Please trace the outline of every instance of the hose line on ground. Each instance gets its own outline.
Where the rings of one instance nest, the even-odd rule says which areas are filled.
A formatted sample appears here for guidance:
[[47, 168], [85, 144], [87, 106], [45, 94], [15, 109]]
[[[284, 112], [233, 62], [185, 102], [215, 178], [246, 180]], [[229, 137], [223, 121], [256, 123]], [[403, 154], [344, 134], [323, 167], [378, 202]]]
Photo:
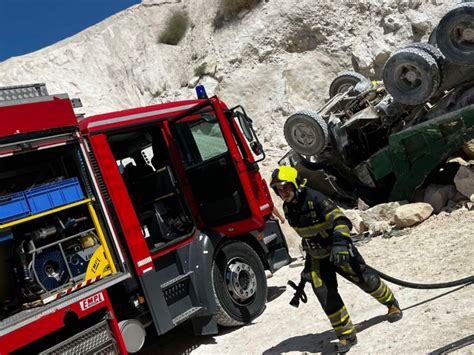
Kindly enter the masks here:
[[414, 283], [401, 280], [395, 278], [385, 274], [374, 268], [370, 266], [367, 267], [372, 270], [378, 274], [381, 278], [385, 280], [401, 286], [417, 289], [437, 289], [446, 288], [470, 284], [474, 282], [474, 276], [470, 276], [465, 278], [453, 281], [441, 283], [425, 284]]

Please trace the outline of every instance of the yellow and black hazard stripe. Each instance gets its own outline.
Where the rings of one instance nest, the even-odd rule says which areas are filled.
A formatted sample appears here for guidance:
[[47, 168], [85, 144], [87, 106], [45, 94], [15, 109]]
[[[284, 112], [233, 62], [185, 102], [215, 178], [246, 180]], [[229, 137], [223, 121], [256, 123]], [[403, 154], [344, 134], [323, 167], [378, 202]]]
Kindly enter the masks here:
[[332, 224], [328, 222], [324, 222], [304, 227], [293, 227], [296, 232], [297, 232], [299, 236], [303, 237], [311, 237], [320, 234], [324, 237], [325, 235], [327, 236], [326, 230], [330, 229], [332, 226]]
[[339, 339], [344, 338], [349, 336], [355, 332], [355, 327], [353, 326], [351, 318], [347, 311], [345, 304], [342, 308], [335, 312], [327, 315], [334, 330], [335, 330], [336, 334]]
[[334, 227], [334, 232], [338, 232], [337, 233], [346, 237], [350, 238], [350, 230], [348, 226], [344, 224], [341, 224]]
[[335, 208], [325, 215], [325, 220], [331, 223], [334, 223], [335, 220], [342, 217], [346, 217], [345, 216], [340, 208]]
[[389, 287], [381, 280], [379, 285], [375, 290], [375, 291], [369, 293], [377, 300], [377, 301], [385, 305], [390, 303], [390, 302], [393, 298], [393, 293]]

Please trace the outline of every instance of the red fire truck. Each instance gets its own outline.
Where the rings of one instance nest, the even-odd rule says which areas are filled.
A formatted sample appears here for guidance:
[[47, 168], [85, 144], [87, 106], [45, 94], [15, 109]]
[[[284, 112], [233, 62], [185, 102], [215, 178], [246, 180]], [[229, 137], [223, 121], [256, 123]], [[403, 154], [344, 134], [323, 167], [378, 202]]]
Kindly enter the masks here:
[[289, 263], [288, 249], [278, 223], [271, 215], [273, 205], [268, 189], [259, 172], [258, 162], [265, 155], [242, 106], [230, 109], [216, 97], [169, 103], [98, 115], [86, 118], [75, 114], [73, 109], [80, 102], [65, 95], [48, 95], [44, 84], [0, 88], [0, 306], [0, 353], [122, 353], [138, 351], [143, 345], [147, 326], [154, 326], [159, 335], [188, 320], [192, 321], [196, 334], [216, 334], [218, 325], [233, 326], [250, 322], [264, 311], [266, 298], [265, 269], [273, 271]]

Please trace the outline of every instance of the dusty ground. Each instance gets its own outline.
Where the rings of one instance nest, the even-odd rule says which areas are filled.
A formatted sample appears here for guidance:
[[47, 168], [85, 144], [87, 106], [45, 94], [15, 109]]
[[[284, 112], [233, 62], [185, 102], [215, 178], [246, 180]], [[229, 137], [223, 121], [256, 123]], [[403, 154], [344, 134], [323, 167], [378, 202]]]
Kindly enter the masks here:
[[[393, 325], [384, 320], [385, 308], [349, 282], [340, 278], [340, 291], [358, 330], [359, 344], [351, 349], [350, 354], [440, 354], [442, 348], [474, 334], [474, 285], [437, 290], [414, 290], [390, 284], [404, 310], [404, 319]], [[309, 301], [296, 309], [288, 305], [292, 295], [291, 290], [285, 290], [287, 279], [298, 280], [302, 264], [300, 260], [280, 270], [268, 280], [269, 292], [267, 308], [263, 315], [245, 327], [224, 330], [216, 337], [193, 337], [190, 325], [185, 325], [158, 339], [153, 340], [151, 333], [144, 353], [177, 354], [267, 354], [332, 353], [335, 339], [328, 322], [309, 286], [307, 286]], [[474, 211], [455, 211], [451, 215], [443, 214], [431, 218], [415, 228], [405, 230], [406, 234], [390, 238], [378, 237], [358, 246], [367, 263], [386, 273], [407, 281], [426, 283], [444, 282], [466, 277], [474, 274], [474, 256], [473, 241]], [[454, 354], [474, 354], [474, 344], [470, 344], [455, 350]]]

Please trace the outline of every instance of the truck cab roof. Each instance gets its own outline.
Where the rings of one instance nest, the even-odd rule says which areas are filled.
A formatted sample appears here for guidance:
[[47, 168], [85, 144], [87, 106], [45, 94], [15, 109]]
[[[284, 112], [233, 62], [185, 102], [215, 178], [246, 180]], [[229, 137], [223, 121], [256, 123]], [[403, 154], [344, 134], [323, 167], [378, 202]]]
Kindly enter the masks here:
[[189, 100], [172, 102], [124, 110], [90, 116], [80, 121], [80, 125], [81, 131], [92, 134], [124, 127], [125, 126], [131, 126], [138, 125], [155, 120], [165, 120], [178, 115], [200, 104], [207, 102], [208, 100], [196, 99], [194, 100]]

